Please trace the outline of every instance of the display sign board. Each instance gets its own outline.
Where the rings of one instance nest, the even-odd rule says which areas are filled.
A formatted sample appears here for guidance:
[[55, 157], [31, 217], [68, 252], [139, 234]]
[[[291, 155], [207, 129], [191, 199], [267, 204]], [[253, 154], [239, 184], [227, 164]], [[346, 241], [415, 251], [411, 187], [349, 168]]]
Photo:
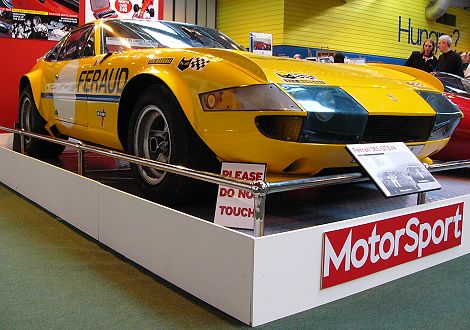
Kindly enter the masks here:
[[[253, 229], [254, 223], [254, 200], [251, 192], [219, 185], [214, 222], [215, 223], [224, 226], [234, 228]], [[239, 163], [223, 162], [221, 172], [223, 176], [250, 181], [264, 180], [266, 168], [266, 164]]]
[[78, 16], [79, 10], [78, 1], [70, 1], [63, 4], [53, 1], [34, 1], [22, 2], [0, 1], [0, 38], [32, 39], [55, 40], [59, 40], [73, 28], [78, 27]]
[[391, 197], [439, 189], [442, 187], [429, 172], [404, 143], [400, 142], [394, 143], [356, 144], [346, 146], [347, 150], [351, 153], [354, 158], [367, 172], [378, 187], [386, 197]]
[[355, 279], [398, 265], [460, 245], [462, 236], [464, 203], [463, 202], [421, 211], [350, 227], [324, 232], [323, 241], [321, 288], [326, 288]]
[[272, 56], [272, 34], [250, 32], [250, 52], [252, 52], [256, 54]]
[[163, 0], [90, 0], [86, 0], [85, 13], [85, 20], [88, 22], [101, 18], [132, 18], [155, 19], [163, 19]]

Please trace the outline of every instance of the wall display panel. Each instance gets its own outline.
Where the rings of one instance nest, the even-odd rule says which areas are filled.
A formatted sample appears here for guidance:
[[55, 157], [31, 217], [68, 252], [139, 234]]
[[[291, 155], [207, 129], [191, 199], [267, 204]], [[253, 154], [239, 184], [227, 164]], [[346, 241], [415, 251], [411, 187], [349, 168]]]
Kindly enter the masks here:
[[79, 0], [63, 1], [59, 0], [46, 2], [42, 1], [1, 0], [0, 1], [0, 38], [32, 39], [53, 40], [58, 40], [64, 36], [69, 30], [77, 26], [79, 22]]
[[435, 40], [442, 34], [449, 34], [454, 40], [453, 50], [462, 51], [469, 51], [470, 44], [470, 11], [456, 8], [449, 8], [447, 13], [456, 16], [456, 27], [438, 23], [434, 20], [425, 20], [425, 10], [429, 0], [403, 1], [386, 0], [378, 2], [373, 0], [355, 1], [334, 0], [328, 1], [287, 0], [267, 1], [235, 1], [220, 0], [218, 4], [218, 29], [227, 34], [243, 45], [248, 45], [249, 32], [257, 32], [272, 33], [276, 54], [281, 54], [276, 50], [277, 46], [296, 46], [311, 49], [314, 57], [315, 50], [327, 49], [357, 56], [364, 55], [368, 57], [373, 56], [373, 60], [387, 62], [387, 59], [406, 59], [412, 51], [420, 50], [425, 39], [429, 37]]
[[130, 18], [153, 19], [163, 19], [163, 0], [89, 0], [85, 0], [86, 7], [85, 19], [87, 22], [102, 18]]
[[328, 48], [334, 50], [399, 58], [407, 58], [412, 51], [420, 50], [425, 39], [429, 37], [437, 41], [438, 35], [445, 34], [450, 34], [456, 44], [452, 47], [460, 52], [470, 49], [470, 18], [470, 12], [461, 9], [449, 8], [448, 13], [456, 16], [456, 27], [450, 26], [426, 20], [425, 15], [425, 8], [429, 4], [429, 0], [406, 1], [400, 2], [389, 0], [379, 2], [371, 0], [345, 2], [341, 0], [335, 0], [326, 2], [320, 1], [309, 2], [303, 1], [285, 0], [285, 17], [284, 44], [320, 48]]
[[[2, 87], [2, 108], [0, 112], [0, 125], [9, 127], [13, 127], [14, 123], [17, 119], [19, 81], [22, 74], [29, 71], [39, 57], [43, 56], [47, 51], [51, 49], [59, 37], [71, 27], [84, 23], [85, 2], [76, 0], [51, 0], [43, 1], [21, 0], [0, 0], [0, 49], [7, 50], [2, 52], [0, 83]], [[26, 22], [30, 19], [32, 27], [32, 19], [36, 16], [41, 18], [41, 23], [46, 26], [48, 31], [46, 39], [33, 39], [32, 34], [26, 38], [13, 38], [14, 17], [14, 13], [18, 21], [16, 26], [19, 30], [23, 29], [22, 35], [25, 35]], [[56, 6], [55, 10], [52, 6]]]

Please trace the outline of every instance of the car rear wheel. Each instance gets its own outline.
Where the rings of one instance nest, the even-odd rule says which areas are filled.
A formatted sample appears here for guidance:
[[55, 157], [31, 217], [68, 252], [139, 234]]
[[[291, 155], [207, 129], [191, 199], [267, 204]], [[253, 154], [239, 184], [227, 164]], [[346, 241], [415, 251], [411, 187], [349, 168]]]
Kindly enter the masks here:
[[[19, 117], [20, 127], [26, 131], [46, 135], [50, 135], [45, 128], [46, 122], [41, 116], [36, 107], [30, 86], [26, 86], [23, 90], [20, 97], [19, 112]], [[54, 158], [60, 155], [65, 148], [65, 146], [25, 136], [25, 151], [29, 156], [41, 158]]]
[[[192, 128], [171, 92], [165, 87], [158, 85], [152, 85], [144, 90], [133, 109], [128, 134], [128, 152], [137, 156], [166, 163], [180, 165], [190, 168], [212, 171], [217, 170], [218, 162], [212, 153], [196, 134]], [[163, 203], [173, 204], [199, 198], [197, 191], [204, 186], [196, 180], [139, 165], [130, 164], [139, 186], [147, 198]]]

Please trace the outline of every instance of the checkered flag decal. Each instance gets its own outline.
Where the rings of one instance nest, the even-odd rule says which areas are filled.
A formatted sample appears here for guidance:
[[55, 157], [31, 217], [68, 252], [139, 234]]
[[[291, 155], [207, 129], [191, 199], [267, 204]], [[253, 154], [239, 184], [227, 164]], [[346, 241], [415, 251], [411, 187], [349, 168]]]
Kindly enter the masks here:
[[295, 79], [306, 79], [314, 80], [318, 79], [314, 76], [305, 74], [293, 74], [294, 77], [295, 75]]
[[197, 70], [198, 71], [203, 69], [210, 61], [209, 59], [201, 57], [202, 58], [197, 57], [192, 59], [190, 64], [190, 68], [193, 70]]
[[278, 73], [278, 74], [281, 78], [292, 79], [302, 79], [317, 80], [317, 77], [312, 75], [295, 73], [282, 74]]

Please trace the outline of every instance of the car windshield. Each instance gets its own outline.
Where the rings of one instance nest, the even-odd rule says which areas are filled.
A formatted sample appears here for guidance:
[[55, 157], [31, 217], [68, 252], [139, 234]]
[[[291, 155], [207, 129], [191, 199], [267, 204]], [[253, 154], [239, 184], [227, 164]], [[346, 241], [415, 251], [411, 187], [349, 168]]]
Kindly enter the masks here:
[[244, 48], [220, 32], [209, 28], [188, 24], [172, 22], [145, 20], [111, 20], [103, 23], [103, 52], [107, 52], [122, 51], [128, 49], [157, 48], [216, 48], [244, 50]]

